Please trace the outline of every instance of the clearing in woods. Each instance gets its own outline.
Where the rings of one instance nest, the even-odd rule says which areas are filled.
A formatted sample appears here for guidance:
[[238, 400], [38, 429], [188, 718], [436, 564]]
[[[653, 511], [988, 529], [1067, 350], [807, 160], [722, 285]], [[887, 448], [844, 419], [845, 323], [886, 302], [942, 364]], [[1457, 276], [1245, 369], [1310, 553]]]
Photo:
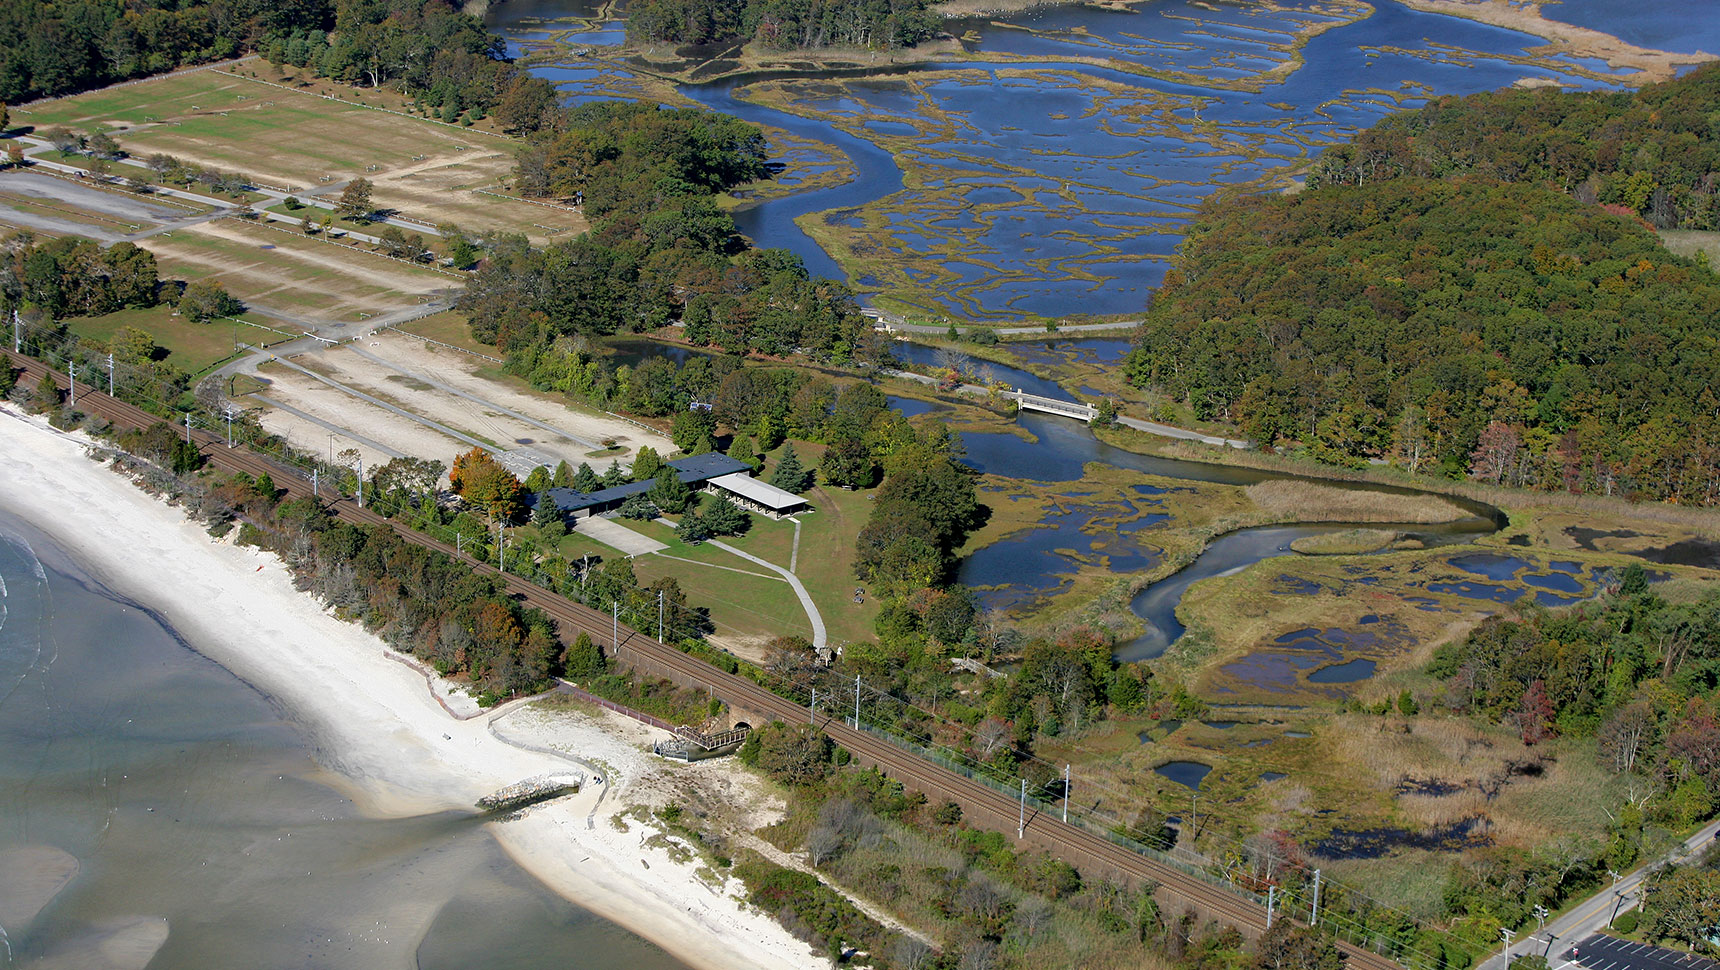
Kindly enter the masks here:
[[340, 87], [340, 101], [263, 82], [263, 77], [295, 87], [302, 82], [252, 58], [235, 70], [260, 75], [258, 79], [227, 71], [201, 70], [88, 93], [14, 110], [15, 120], [42, 129], [61, 125], [86, 132], [106, 128], [134, 158], [163, 153], [207, 167], [240, 172], [264, 183], [300, 194], [336, 196], [347, 181], [361, 176], [373, 181], [373, 202], [406, 218], [432, 225], [454, 223], [469, 231], [505, 230], [523, 232], [535, 242], [574, 236], [585, 228], [584, 216], [567, 208], [540, 205], [500, 195], [513, 168], [516, 141], [490, 133], [453, 127], [350, 102], [354, 90]]

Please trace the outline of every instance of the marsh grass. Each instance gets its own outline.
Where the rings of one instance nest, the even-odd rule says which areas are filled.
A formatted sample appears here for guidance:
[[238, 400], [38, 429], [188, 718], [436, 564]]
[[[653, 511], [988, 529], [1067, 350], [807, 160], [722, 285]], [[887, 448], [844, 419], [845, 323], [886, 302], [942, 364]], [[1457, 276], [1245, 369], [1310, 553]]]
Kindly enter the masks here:
[[1398, 533], [1383, 530], [1367, 529], [1353, 529], [1341, 532], [1307, 536], [1294, 540], [1291, 544], [1292, 550], [1305, 555], [1354, 555], [1375, 552], [1393, 543], [1398, 538]]
[[1448, 501], [1429, 495], [1405, 495], [1343, 488], [1296, 480], [1281, 479], [1257, 483], [1246, 488], [1247, 495], [1266, 512], [1298, 521], [1381, 522], [1407, 522], [1430, 524], [1456, 521], [1469, 517], [1469, 513]]

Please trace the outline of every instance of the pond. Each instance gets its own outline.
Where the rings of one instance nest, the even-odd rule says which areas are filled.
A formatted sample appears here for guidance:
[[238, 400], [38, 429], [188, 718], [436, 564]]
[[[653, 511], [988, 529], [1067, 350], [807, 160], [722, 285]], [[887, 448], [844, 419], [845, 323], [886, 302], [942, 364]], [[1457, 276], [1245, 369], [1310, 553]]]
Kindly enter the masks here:
[[1212, 771], [1212, 765], [1191, 761], [1173, 761], [1158, 766], [1153, 769], [1156, 773], [1169, 780], [1192, 790], [1199, 790], [1206, 776]]

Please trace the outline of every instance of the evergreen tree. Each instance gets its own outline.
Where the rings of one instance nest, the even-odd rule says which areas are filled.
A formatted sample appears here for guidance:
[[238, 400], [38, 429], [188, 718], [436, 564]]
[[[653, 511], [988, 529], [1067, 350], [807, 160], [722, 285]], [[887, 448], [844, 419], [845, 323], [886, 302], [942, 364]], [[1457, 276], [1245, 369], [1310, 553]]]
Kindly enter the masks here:
[[782, 443], [785, 434], [783, 423], [774, 413], [764, 412], [758, 418], [752, 433], [757, 440], [757, 446], [760, 451], [769, 451]]
[[575, 490], [584, 493], [594, 492], [604, 487], [605, 483], [591, 468], [588, 464], [582, 463], [577, 472], [572, 475], [568, 486]]
[[10, 395], [16, 384], [18, 372], [11, 367], [9, 362], [2, 362], [0, 366], [0, 399]]
[[677, 472], [672, 467], [664, 466], [656, 474], [653, 486], [647, 494], [651, 501], [659, 508], [668, 514], [680, 514], [687, 509], [694, 496], [687, 484], [681, 481]]
[[711, 536], [712, 531], [703, 516], [695, 512], [690, 512], [682, 517], [675, 531], [677, 538], [689, 544], [698, 544]]
[[698, 516], [711, 535], [738, 535], [744, 533], [751, 526], [751, 518], [748, 513], [726, 497], [716, 497]]
[[769, 480], [769, 484], [795, 494], [802, 494], [811, 484], [811, 471], [803, 466], [791, 444], [786, 448]]
[[648, 446], [641, 446], [636, 454], [632, 467], [632, 481], [644, 481], [654, 479], [663, 466], [663, 462], [656, 450]]
[[759, 458], [755, 451], [752, 438], [744, 434], [736, 434], [733, 439], [726, 453], [729, 457], [750, 464], [756, 473], [760, 465]]
[[[553, 487], [574, 487], [573, 483], [574, 479], [573, 474], [566, 461], [562, 460], [558, 464], [552, 479]], [[590, 472], [589, 466], [582, 464], [584, 471]]]
[[619, 509], [620, 516], [624, 518], [641, 521], [647, 521], [657, 518], [661, 511], [657, 507], [644, 492], [628, 497]]
[[277, 494], [278, 490], [269, 473], [265, 470], [254, 482], [255, 491], [265, 499], [272, 502]]
[[555, 502], [550, 496], [547, 490], [540, 489], [537, 493], [530, 521], [535, 526], [541, 529], [561, 523], [562, 519], [560, 511]]
[[606, 666], [606, 660], [601, 649], [587, 633], [582, 632], [571, 646], [567, 648], [563, 660], [563, 666], [566, 677], [576, 679], [590, 678], [601, 674]]
[[543, 491], [551, 486], [551, 472], [547, 467], [541, 465], [534, 468], [527, 478], [524, 483], [527, 490], [535, 493]]
[[619, 464], [618, 460], [612, 460], [611, 464], [602, 477], [601, 482], [602, 487], [612, 487], [627, 483], [631, 480], [626, 472]]
[[44, 410], [49, 410], [57, 406], [61, 398], [61, 392], [55, 380], [52, 372], [45, 370], [35, 388], [32, 402], [37, 409]]

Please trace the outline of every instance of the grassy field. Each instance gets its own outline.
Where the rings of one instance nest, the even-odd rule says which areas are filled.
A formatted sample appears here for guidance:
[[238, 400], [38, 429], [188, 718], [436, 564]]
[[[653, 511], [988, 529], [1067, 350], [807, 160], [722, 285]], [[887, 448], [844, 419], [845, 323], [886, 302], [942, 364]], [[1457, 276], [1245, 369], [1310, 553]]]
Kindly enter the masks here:
[[492, 134], [444, 125], [398, 112], [399, 100], [279, 72], [255, 58], [233, 73], [211, 70], [176, 75], [56, 100], [15, 112], [15, 121], [40, 127], [65, 126], [81, 130], [108, 129], [133, 156], [166, 153], [203, 166], [244, 173], [261, 182], [300, 194], [334, 193], [350, 178], [371, 179], [375, 204], [431, 225], [452, 222], [471, 230], [521, 231], [538, 241], [572, 236], [585, 228], [583, 215], [564, 207], [539, 205], [510, 196], [505, 184], [512, 173], [514, 141]]
[[[467, 316], [454, 311], [445, 311], [403, 324], [400, 329], [417, 336], [428, 338], [490, 356], [498, 356], [494, 346], [484, 344], [472, 337]], [[528, 386], [520, 382], [522, 388]]]
[[147, 241], [147, 247], [156, 255], [164, 275], [177, 275], [189, 279], [212, 278], [221, 281], [234, 296], [268, 306], [348, 320], [414, 305], [420, 297], [450, 288], [457, 282], [441, 274], [288, 231], [232, 220], [224, 220], [162, 234]]
[[[269, 344], [287, 338], [272, 330], [249, 326], [237, 326], [228, 321], [200, 324], [178, 315], [170, 306], [160, 305], [150, 308], [130, 308], [102, 316], [79, 318], [68, 321], [68, 326], [81, 337], [106, 342], [122, 327], [133, 327], [150, 333], [158, 344], [169, 352], [164, 362], [193, 374], [199, 373], [230, 356], [233, 352], [236, 329], [241, 340], [255, 344]], [[252, 321], [262, 327], [270, 327], [270, 321], [259, 319]]]

